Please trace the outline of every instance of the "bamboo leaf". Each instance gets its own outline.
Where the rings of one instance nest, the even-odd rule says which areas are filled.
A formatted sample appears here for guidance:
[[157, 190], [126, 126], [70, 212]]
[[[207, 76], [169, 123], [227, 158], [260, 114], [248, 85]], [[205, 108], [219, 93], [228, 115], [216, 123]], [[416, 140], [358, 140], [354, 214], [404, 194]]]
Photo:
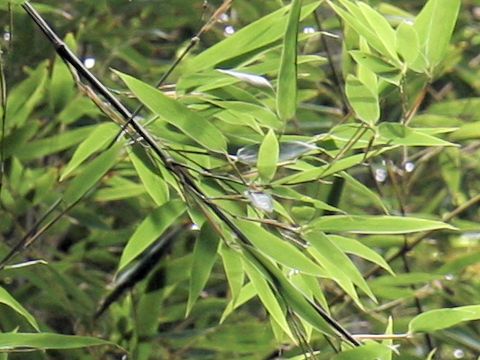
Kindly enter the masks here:
[[17, 301], [13, 297], [7, 290], [0, 286], [0, 302], [8, 306], [26, 319], [29, 323], [35, 330], [40, 331], [38, 324], [34, 317]]
[[428, 311], [414, 317], [409, 324], [409, 333], [427, 332], [431, 332], [440, 330], [455, 326], [464, 322], [476, 320], [480, 320], [480, 305], [473, 305], [471, 306], [467, 306], [451, 308], [440, 309]]
[[277, 139], [273, 130], [269, 130], [262, 143], [259, 150], [258, 160], [257, 165], [259, 173], [261, 177], [264, 181], [268, 183], [274, 177], [276, 170], [279, 157], [279, 145]]
[[364, 234], [403, 234], [424, 231], [445, 229], [448, 230], [455, 230], [455, 228], [443, 222], [417, 218], [408, 217], [386, 216], [357, 216], [335, 215], [333, 216], [324, 216], [313, 221], [309, 226], [315, 229], [326, 232], [346, 232]]
[[356, 77], [352, 75], [348, 75], [346, 85], [346, 94], [350, 104], [358, 117], [360, 119], [373, 126], [380, 118], [380, 110], [378, 96], [377, 94], [373, 93], [371, 89]]
[[[369, 288], [361, 273], [344, 252], [332, 241], [324, 233], [317, 231], [313, 231], [305, 234], [305, 238], [320, 254], [328, 254], [329, 264], [334, 264], [336, 268], [332, 270], [333, 273], [342, 272], [357, 286], [374, 301], [376, 301], [375, 297]], [[325, 263], [323, 267], [327, 267]]]
[[431, 68], [435, 67], [442, 61], [445, 56], [457, 19], [461, 3], [461, 0], [429, 0], [415, 20], [414, 27], [418, 33], [421, 49]]
[[291, 8], [284, 39], [278, 77], [277, 94], [277, 111], [281, 120], [285, 122], [291, 119], [295, 116], [297, 103], [297, 46], [299, 22], [302, 0], [292, 0]]
[[321, 268], [294, 246], [260, 227], [248, 221], [237, 221], [238, 225], [255, 247], [263, 253], [276, 261], [292, 269], [312, 275], [321, 276], [325, 274]]
[[116, 346], [111, 342], [100, 339], [91, 337], [64, 335], [49, 333], [0, 333], [0, 350], [11, 351], [17, 349], [21, 350], [28, 349], [34, 349], [41, 350], [54, 349], [58, 350], [67, 349], [73, 349], [103, 345]]
[[190, 281], [189, 294], [187, 306], [186, 316], [188, 316], [207, 281], [217, 257], [217, 253], [219, 244], [219, 236], [207, 221], [205, 222], [196, 241], [193, 253], [193, 260], [190, 275]]
[[116, 133], [118, 133], [118, 126], [113, 123], [107, 123], [98, 125], [78, 147], [75, 151], [71, 159], [68, 164], [64, 169], [60, 178], [61, 182], [74, 171], [87, 159], [93, 154], [102, 149], [106, 145], [114, 139]]
[[134, 145], [129, 152], [130, 158], [136, 170], [138, 175], [150, 196], [155, 201], [156, 205], [161, 206], [169, 200], [169, 191], [168, 186], [161, 176], [160, 172], [148, 155], [144, 148], [139, 145]]
[[133, 260], [144, 251], [170, 227], [185, 211], [185, 206], [181, 201], [175, 200], [167, 203], [153, 211], [138, 227], [129, 240], [122, 254], [119, 265], [118, 271], [122, 270]]
[[226, 148], [227, 144], [224, 135], [208, 120], [204, 118], [199, 113], [192, 111], [178, 101], [167, 96], [160, 91], [149, 85], [128, 75], [118, 72], [118, 74], [129, 88], [137, 97], [140, 101], [154, 113], [164, 119], [169, 123], [177, 127], [189, 137], [207, 149], [216, 152], [226, 152]]
[[83, 168], [77, 177], [71, 182], [64, 195], [64, 200], [67, 204], [71, 204], [77, 201], [99, 181], [115, 164], [118, 160], [119, 153], [122, 148], [122, 144], [117, 144], [100, 155]]

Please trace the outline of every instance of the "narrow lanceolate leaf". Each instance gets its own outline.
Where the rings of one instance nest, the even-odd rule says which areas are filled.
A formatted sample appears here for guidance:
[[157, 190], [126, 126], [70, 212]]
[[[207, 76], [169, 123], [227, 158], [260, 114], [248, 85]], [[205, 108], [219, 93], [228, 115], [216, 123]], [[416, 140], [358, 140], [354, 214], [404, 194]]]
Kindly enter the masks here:
[[40, 331], [38, 324], [34, 317], [17, 301], [12, 297], [8, 291], [1, 287], [0, 288], [0, 302], [8, 306], [18, 313], [24, 317], [35, 330]]
[[160, 170], [148, 155], [144, 148], [139, 145], [134, 145], [129, 152], [129, 155], [132, 162], [138, 175], [145, 187], [148, 193], [159, 207], [169, 200], [169, 193], [168, 186], [161, 176]]
[[316, 250], [322, 254], [328, 254], [328, 258], [335, 267], [334, 272], [343, 272], [350, 278], [352, 282], [365, 292], [372, 300], [376, 301], [375, 297], [368, 286], [360, 272], [345, 253], [328, 237], [323, 232], [317, 231], [313, 231], [306, 234], [305, 238]]
[[64, 349], [74, 349], [95, 346], [105, 345], [116, 346], [111, 342], [100, 339], [91, 337], [64, 335], [49, 333], [0, 333], [0, 350], [11, 351], [17, 349], [21, 350], [30, 349], [44, 350], [51, 349], [63, 350]]
[[446, 229], [455, 230], [455, 228], [443, 222], [417, 218], [390, 216], [357, 216], [335, 215], [333, 216], [323, 216], [314, 221], [309, 225], [313, 228], [326, 232], [346, 232], [364, 234], [403, 234], [424, 231]]
[[380, 109], [379, 105], [378, 94], [373, 93], [371, 89], [362, 82], [356, 77], [352, 75], [348, 75], [346, 85], [346, 94], [350, 104], [354, 110], [358, 118], [373, 126], [378, 120], [380, 116]]
[[480, 320], [480, 305], [474, 305], [470, 306], [466, 306], [460, 307], [439, 309], [425, 312], [412, 319], [409, 324], [409, 333], [424, 332], [431, 332], [455, 326], [463, 322], [476, 320]]
[[265, 307], [268, 312], [285, 333], [289, 335], [294, 340], [293, 334], [292, 334], [287, 322], [284, 311], [280, 305], [271, 288], [266, 279], [258, 269], [248, 261], [244, 261], [244, 266], [245, 270], [255, 289], [261, 301]]
[[[274, 281], [277, 289], [291, 309], [307, 322], [321, 332], [328, 335], [332, 335], [336, 332], [331, 325], [327, 322], [326, 317], [329, 316], [328, 313], [313, 302], [298, 288], [293, 285], [285, 276], [283, 272], [269, 260], [265, 259], [263, 255], [254, 249], [251, 251], [255, 254], [255, 258], [263, 265], [263, 269], [269, 276], [270, 280]], [[275, 278], [271, 280], [270, 275]]]
[[460, 7], [461, 0], [429, 0], [417, 17], [414, 26], [418, 34], [421, 48], [426, 59], [431, 67], [434, 67], [442, 61], [446, 54], [448, 47], [457, 19]]
[[279, 145], [277, 139], [273, 130], [270, 130], [265, 137], [260, 147], [258, 157], [257, 166], [260, 176], [264, 181], [268, 183], [274, 177], [276, 170], [277, 164], [279, 157]]
[[118, 130], [118, 126], [113, 123], [106, 123], [97, 126], [85, 140], [79, 145], [68, 164], [65, 168], [61, 176], [60, 181], [64, 179], [93, 154], [100, 150], [113, 140]]
[[127, 265], [145, 250], [171, 226], [185, 210], [185, 205], [180, 201], [172, 201], [154, 210], [142, 223], [141, 223], [127, 243], [120, 260], [119, 271], [123, 269]]
[[238, 298], [240, 294], [244, 281], [245, 275], [243, 267], [242, 260], [240, 253], [232, 249], [226, 245], [221, 246], [220, 254], [222, 258], [224, 267], [230, 290], [231, 296], [232, 305], [235, 305]]
[[289, 120], [295, 116], [297, 99], [297, 47], [299, 20], [302, 0], [293, 0], [292, 3], [284, 39], [279, 72], [277, 94], [277, 111], [280, 118], [284, 122]]
[[217, 257], [217, 253], [220, 239], [219, 236], [207, 221], [202, 227], [201, 231], [195, 245], [193, 253], [193, 260], [190, 275], [190, 282], [189, 295], [187, 307], [187, 317], [206, 283], [210, 274]]
[[[226, 38], [202, 52], [194, 58], [188, 64], [187, 72], [197, 72], [214, 67], [218, 64], [243, 55], [257, 51], [262, 48], [279, 40], [285, 33], [285, 26], [287, 22], [286, 7], [284, 7], [244, 27], [231, 36]], [[306, 5], [302, 9], [301, 14], [301, 18], [305, 18], [311, 14], [319, 5], [323, 1], [316, 1]]]
[[71, 183], [67, 189], [64, 196], [64, 200], [67, 204], [71, 204], [77, 201], [99, 181], [114, 165], [118, 160], [118, 156], [123, 144], [117, 144], [107, 151], [104, 152], [87, 165]]
[[329, 235], [328, 237], [334, 242], [336, 246], [340, 248], [343, 252], [360, 257], [364, 259], [372, 262], [378, 265], [383, 268], [389, 272], [393, 275], [394, 273], [389, 264], [385, 260], [385, 259], [376, 252], [360, 242], [358, 240], [336, 235]]
[[236, 223], [256, 248], [263, 253], [281, 264], [304, 273], [319, 276], [325, 275], [325, 273], [320, 266], [316, 264], [294, 246], [286, 241], [279, 238], [253, 223], [248, 221], [239, 221]]
[[222, 153], [226, 151], [227, 144], [224, 135], [207, 119], [200, 115], [196, 112], [192, 111], [178, 101], [167, 96], [160, 91], [145, 83], [128, 75], [117, 72], [122, 79], [139, 100], [154, 113], [166, 121], [179, 129], [192, 139], [209, 150]]

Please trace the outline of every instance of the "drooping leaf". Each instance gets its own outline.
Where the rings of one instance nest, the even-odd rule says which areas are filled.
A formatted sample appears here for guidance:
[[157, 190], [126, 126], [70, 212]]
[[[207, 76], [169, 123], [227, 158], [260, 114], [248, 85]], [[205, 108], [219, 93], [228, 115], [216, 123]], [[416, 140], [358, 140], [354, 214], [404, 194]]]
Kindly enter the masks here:
[[208, 222], [205, 222], [201, 230], [196, 242], [193, 253], [193, 260], [190, 275], [190, 280], [189, 295], [186, 314], [188, 316], [207, 281], [217, 257], [217, 253], [219, 244], [219, 236]]
[[321, 268], [294, 246], [286, 241], [281, 239], [259, 226], [248, 221], [237, 221], [238, 225], [255, 247], [263, 253], [282, 264], [298, 271], [313, 275], [321, 276], [325, 273]]
[[8, 306], [26, 319], [29, 323], [35, 330], [40, 331], [38, 324], [34, 317], [15, 299], [13, 297], [7, 290], [0, 286], [0, 302]]
[[[328, 254], [328, 258], [330, 261], [329, 265], [333, 265], [336, 267], [331, 271], [336, 272], [343, 272], [346, 276], [350, 278], [352, 282], [365, 292], [372, 300], [376, 301], [375, 297], [369, 288], [366, 282], [358, 269], [344, 252], [328, 237], [324, 233], [317, 231], [313, 231], [305, 234], [305, 238], [320, 254]], [[324, 267], [328, 267], [325, 264]]]
[[75, 203], [78, 200], [98, 182], [115, 164], [118, 160], [118, 156], [122, 148], [122, 144], [118, 144], [103, 153], [86, 165], [75, 179], [71, 182], [64, 195], [64, 201], [69, 204]]
[[274, 294], [267, 281], [257, 269], [251, 264], [247, 261], [244, 261], [244, 267], [247, 274], [249, 278], [253, 284], [260, 299], [267, 310], [272, 317], [281, 328], [287, 334], [292, 338], [294, 338], [292, 334], [289, 326], [286, 319], [285, 313]]
[[358, 256], [374, 263], [380, 266], [389, 272], [393, 275], [393, 271], [390, 266], [385, 260], [385, 259], [376, 252], [367, 246], [361, 243], [360, 241], [336, 235], [330, 235], [328, 236], [343, 252]]
[[67, 177], [87, 159], [93, 154], [101, 149], [110, 142], [113, 141], [115, 134], [118, 133], [118, 125], [111, 123], [106, 123], [104, 124], [98, 125], [78, 147], [67, 165], [63, 171], [59, 181], [61, 181]]
[[185, 211], [185, 206], [181, 201], [175, 200], [167, 203], [153, 211], [138, 227], [129, 240], [122, 254], [118, 269], [120, 271], [133, 260], [144, 251], [174, 223]]
[[160, 170], [148, 155], [144, 148], [138, 145], [134, 145], [129, 152], [130, 158], [136, 170], [138, 175], [145, 187], [148, 193], [158, 206], [161, 206], [169, 200], [169, 191], [168, 186], [161, 176]]

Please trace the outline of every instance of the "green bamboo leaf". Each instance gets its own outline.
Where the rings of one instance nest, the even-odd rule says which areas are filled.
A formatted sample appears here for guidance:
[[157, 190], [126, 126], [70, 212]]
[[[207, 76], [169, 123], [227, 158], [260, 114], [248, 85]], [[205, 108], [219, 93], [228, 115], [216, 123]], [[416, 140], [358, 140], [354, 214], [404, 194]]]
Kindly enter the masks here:
[[414, 317], [409, 324], [409, 333], [428, 332], [432, 332], [455, 326], [464, 322], [476, 320], [480, 320], [480, 305], [474, 305], [468, 306], [440, 309], [428, 311]]
[[[222, 324], [225, 320], [234, 310], [250, 300], [258, 294], [252, 282], [250, 282], [243, 286], [240, 290], [237, 299], [231, 299], [228, 304], [223, 313], [220, 322]], [[243, 270], [243, 264], [242, 267]]]
[[242, 259], [240, 254], [223, 243], [220, 249], [220, 254], [222, 258], [224, 267], [230, 290], [232, 303], [235, 305], [238, 297], [239, 297], [244, 281], [245, 275], [242, 263]]
[[394, 276], [394, 273], [390, 266], [385, 260], [385, 259], [376, 252], [360, 242], [358, 240], [336, 235], [330, 235], [328, 236], [336, 245], [336, 246], [346, 253], [358, 256], [374, 263], [378, 265], [389, 272]]
[[365, 154], [357, 154], [347, 157], [343, 158], [337, 161], [331, 165], [325, 165], [321, 166], [292, 175], [279, 179], [274, 182], [275, 185], [294, 184], [312, 181], [328, 177], [339, 172], [350, 168], [354, 166], [362, 163], [365, 159]]
[[419, 37], [420, 47], [431, 68], [435, 67], [442, 61], [446, 54], [457, 19], [461, 3], [461, 0], [429, 0], [415, 20], [414, 27], [417, 32]]
[[286, 319], [285, 313], [274, 294], [270, 286], [265, 278], [260, 271], [254, 267], [249, 261], [245, 260], [244, 265], [245, 270], [249, 278], [253, 284], [260, 299], [268, 312], [285, 333], [290, 336], [293, 340], [294, 338]]
[[333, 335], [335, 332], [330, 325], [320, 313], [320, 311], [326, 315], [328, 312], [322, 309], [312, 301], [308, 300], [308, 296], [302, 292], [299, 288], [295, 287], [285, 276], [280, 269], [267, 259], [259, 252], [255, 249], [251, 249], [256, 259], [255, 261], [261, 263], [267, 278], [274, 282], [278, 290], [289, 306], [302, 318], [322, 333], [328, 335]]
[[343, 351], [332, 358], [334, 360], [354, 360], [365, 359], [386, 360], [390, 359], [393, 351], [390, 347], [383, 345], [385, 344], [371, 343], [366, 344], [356, 348]]
[[88, 136], [78, 147], [75, 151], [70, 161], [64, 169], [60, 178], [60, 181], [62, 181], [82, 164], [87, 159], [93, 154], [99, 151], [115, 138], [116, 133], [118, 133], [118, 125], [111, 123], [104, 123], [96, 126]]
[[334, 4], [333, 2], [329, 2], [330, 5], [339, 16], [352, 28], [367, 41], [367, 43], [381, 54], [397, 63], [398, 59], [395, 49], [395, 41], [391, 42], [392, 34], [393, 30], [383, 17], [365, 4], [361, 3], [357, 3], [363, 5], [362, 7], [348, 0], [340, 0], [340, 2], [343, 6], [343, 8]]
[[134, 145], [129, 151], [129, 155], [137, 173], [148, 193], [158, 206], [161, 206], [169, 200], [169, 190], [168, 186], [161, 176], [160, 171], [148, 155], [148, 154], [142, 146], [138, 145]]
[[[376, 301], [375, 297], [369, 288], [361, 273], [344, 252], [332, 241], [324, 233], [317, 231], [308, 232], [304, 237], [320, 254], [328, 254], [329, 264], [335, 267], [331, 272], [342, 272], [357, 286], [374, 301]], [[321, 263], [326, 269], [327, 264]]]
[[0, 350], [11, 351], [17, 349], [21, 350], [30, 349], [42, 350], [53, 349], [59, 350], [80, 348], [105, 345], [112, 346], [116, 346], [114, 343], [101, 339], [90, 337], [66, 335], [47, 333], [0, 333]]
[[127, 265], [145, 250], [157, 239], [185, 212], [185, 205], [180, 200], [175, 200], [167, 203], [153, 211], [138, 227], [129, 240], [123, 252], [121, 257], [118, 271], [122, 270]]
[[273, 130], [269, 130], [262, 143], [260, 147], [258, 157], [257, 166], [260, 176], [264, 182], [268, 183], [274, 177], [276, 170], [279, 157], [279, 145], [275, 134]]
[[190, 281], [189, 294], [186, 315], [188, 316], [207, 281], [217, 257], [217, 253], [219, 245], [219, 236], [208, 222], [205, 222], [196, 241], [193, 253], [193, 260], [190, 275]]
[[[410, 24], [405, 22], [401, 22], [396, 31], [396, 41], [397, 51], [402, 57], [410, 68], [415, 71], [421, 72], [425, 71], [423, 66], [417, 66], [414, 65], [419, 57], [423, 57], [420, 51], [420, 46], [419, 37], [417, 32], [414, 26]], [[422, 63], [419, 61], [419, 65]]]
[[387, 55], [395, 62], [398, 63], [398, 59], [395, 46], [395, 32], [390, 25], [386, 18], [372, 8], [364, 2], [358, 2], [358, 7], [368, 22], [368, 24], [372, 30], [380, 40], [388, 53]]
[[67, 204], [71, 204], [77, 201], [99, 181], [115, 164], [118, 160], [119, 153], [123, 146], [122, 144], [117, 144], [100, 155], [83, 168], [77, 177], [71, 182], [64, 195], [64, 200]]
[[195, 141], [209, 150], [222, 153], [226, 151], [227, 144], [224, 135], [208, 120], [196, 112], [190, 110], [178, 101], [167, 96], [157, 89], [143, 82], [123, 73], [116, 72], [140, 101], [154, 113], [164, 119], [169, 123], [177, 127], [188, 136]]
[[326, 232], [346, 232], [364, 234], [403, 234], [424, 231], [445, 229], [450, 230], [455, 230], [454, 227], [443, 222], [417, 218], [396, 216], [357, 216], [336, 215], [332, 216], [323, 216], [313, 221], [309, 226], [315, 229]]
[[[189, 62], [187, 72], [196, 72], [215, 67], [218, 64], [224, 63], [228, 60], [241, 56], [245, 54], [249, 54], [272, 44], [279, 40], [285, 33], [285, 27], [288, 19], [286, 15], [288, 7], [284, 7], [244, 27], [231, 36], [212, 46], [198, 55]], [[302, 8], [300, 19], [304, 19], [308, 16], [319, 6], [322, 1], [316, 1], [307, 5]]]
[[[392, 335], [393, 333], [393, 320], [391, 316], [389, 316], [388, 321], [387, 327], [385, 331], [385, 335]], [[393, 339], [387, 339], [382, 341], [382, 345], [386, 346], [387, 347], [392, 348], [393, 344]], [[393, 353], [394, 352], [390, 351], [387, 356], [385, 360], [392, 360], [393, 358]]]
[[41, 158], [70, 148], [77, 144], [81, 143], [92, 131], [95, 126], [83, 126], [78, 128], [61, 133], [57, 135], [32, 141], [17, 149], [15, 149], [15, 156], [22, 160], [29, 160]]
[[345, 88], [346, 94], [350, 104], [355, 112], [358, 118], [373, 126], [380, 118], [380, 110], [378, 94], [373, 93], [371, 89], [356, 77], [352, 75], [348, 75]]
[[0, 286], [0, 302], [8, 306], [18, 313], [24, 317], [35, 330], [40, 331], [38, 324], [34, 317], [17, 301], [13, 297], [7, 290]]
[[326, 274], [322, 269], [294, 246], [260, 227], [248, 221], [240, 220], [236, 223], [256, 248], [276, 261], [292, 269], [295, 269], [304, 273], [318, 276], [322, 276]]
[[278, 75], [277, 96], [277, 111], [281, 120], [285, 122], [291, 119], [295, 116], [297, 103], [297, 47], [299, 22], [302, 0], [292, 0], [292, 2], [283, 44], [280, 66]]
[[370, 199], [373, 204], [377, 205], [377, 207], [381, 209], [384, 213], [388, 215], [388, 209], [387, 209], [379, 195], [373, 191], [368, 187], [350, 175], [346, 172], [343, 172], [339, 175], [346, 180], [347, 184], [359, 193], [363, 195], [367, 198]]
[[434, 146], [457, 146], [457, 145], [428, 134], [422, 131], [423, 129], [410, 128], [404, 125], [396, 123], [382, 123], [378, 128], [379, 135], [381, 136], [380, 140], [392, 145], [412, 146], [423, 146], [427, 147]]

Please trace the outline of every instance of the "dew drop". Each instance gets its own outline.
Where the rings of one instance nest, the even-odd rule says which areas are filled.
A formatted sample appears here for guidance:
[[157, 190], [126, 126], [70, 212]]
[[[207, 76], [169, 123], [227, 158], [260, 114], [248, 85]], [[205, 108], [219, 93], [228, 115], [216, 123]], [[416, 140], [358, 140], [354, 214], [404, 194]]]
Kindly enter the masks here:
[[235, 29], [234, 27], [229, 25], [230, 26], [226, 26], [224, 30], [224, 35], [226, 36], [230, 36], [234, 34], [235, 33]]
[[95, 58], [89, 57], [84, 59], [84, 64], [87, 69], [91, 69], [95, 66], [96, 62]]
[[455, 351], [454, 349], [453, 356], [457, 359], [461, 359], [465, 357], [465, 354], [463, 350], [461, 349], [456, 349]]
[[376, 181], [380, 182], [381, 183], [385, 182], [387, 178], [387, 171], [384, 169], [380, 168], [375, 170], [375, 177]]
[[415, 164], [411, 162], [407, 162], [404, 167], [406, 172], [410, 173], [414, 171], [415, 169]]
[[316, 32], [315, 28], [313, 27], [304, 27], [303, 32], [305, 34], [312, 34]]

